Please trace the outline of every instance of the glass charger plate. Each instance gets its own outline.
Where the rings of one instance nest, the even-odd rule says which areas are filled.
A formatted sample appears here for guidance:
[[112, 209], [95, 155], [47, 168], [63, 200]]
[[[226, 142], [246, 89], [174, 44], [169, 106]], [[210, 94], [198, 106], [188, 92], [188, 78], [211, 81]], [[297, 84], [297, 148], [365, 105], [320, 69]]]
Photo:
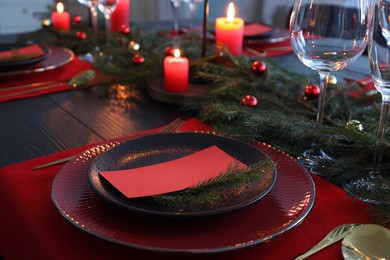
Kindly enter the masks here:
[[[19, 68], [23, 68], [30, 65], [40, 62], [47, 58], [50, 53], [50, 51], [47, 47], [43, 45], [39, 45], [39, 48], [43, 51], [42, 55], [30, 58], [17, 60], [1, 61], [0, 62], [0, 71], [6, 71], [13, 70]], [[22, 45], [18, 46], [12, 45], [0, 45], [0, 49], [3, 51], [4, 50], [10, 50], [14, 48], [22, 48], [27, 46], [29, 45]]]
[[75, 56], [73, 52], [69, 49], [60, 47], [52, 46], [47, 46], [48, 52], [49, 52], [46, 58], [43, 60], [30, 66], [23, 67], [5, 71], [0, 71], [0, 76], [17, 75], [32, 73], [37, 72], [41, 72], [54, 69], [64, 65], [68, 63], [73, 60]]
[[[95, 191], [103, 198], [110, 202], [123, 208], [141, 213], [162, 216], [188, 217], [212, 215], [224, 213], [244, 207], [256, 202], [262, 198], [271, 190], [275, 183], [276, 179], [276, 169], [271, 168], [263, 173], [263, 177], [254, 182], [243, 185], [238, 189], [233, 192], [232, 190], [221, 190], [224, 200], [209, 204], [193, 205], [190, 202], [180, 206], [164, 205], [155, 203], [153, 198], [149, 197], [128, 199], [119, 191], [101, 176], [98, 172], [116, 170], [131, 169], [165, 162], [183, 157], [214, 145], [218, 147], [225, 152], [246, 165], [257, 163], [271, 159], [260, 150], [255, 147], [243, 142], [234, 139], [216, 135], [202, 133], [184, 132], [179, 133], [161, 133], [148, 135], [126, 141], [112, 149], [98, 156], [91, 164], [88, 174], [90, 183]], [[135, 183], [132, 185], [139, 185]]]
[[55, 177], [52, 187], [52, 200], [62, 216], [80, 229], [105, 240], [127, 246], [151, 251], [185, 253], [204, 253], [228, 251], [247, 247], [265, 242], [290, 230], [300, 224], [309, 213], [314, 203], [315, 197], [315, 187], [312, 179], [306, 170], [292, 158], [286, 154], [262, 143], [257, 143], [256, 146], [268, 155], [277, 164], [278, 177], [274, 187], [271, 192], [260, 201], [242, 209], [219, 215], [195, 218], [163, 218], [134, 213], [109, 203], [94, 192], [89, 183], [87, 172], [93, 160], [100, 154], [128, 139], [124, 138], [113, 141], [108, 141], [87, 150], [65, 165]]

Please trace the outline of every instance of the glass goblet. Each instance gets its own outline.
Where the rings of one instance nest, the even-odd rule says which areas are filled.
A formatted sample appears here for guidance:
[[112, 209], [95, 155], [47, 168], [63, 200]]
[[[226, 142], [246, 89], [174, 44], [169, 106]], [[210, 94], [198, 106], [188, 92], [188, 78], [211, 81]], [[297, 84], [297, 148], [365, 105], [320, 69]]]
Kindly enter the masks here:
[[77, 0], [79, 3], [88, 7], [89, 7], [90, 16], [93, 33], [93, 38], [92, 42], [93, 46], [91, 51], [84, 55], [83, 56], [82, 58], [90, 62], [90, 63], [94, 63], [96, 59], [96, 56], [99, 54], [100, 50], [98, 43], [98, 23], [97, 0]]
[[190, 28], [193, 33], [195, 30], [195, 19], [197, 4], [203, 2], [203, 0], [183, 0], [188, 6], [190, 13], [190, 23], [191, 21]]
[[173, 28], [175, 35], [179, 35], [179, 10], [181, 6], [182, 0], [171, 0], [171, 2], [173, 9], [174, 21]]
[[[318, 0], [295, 0], [293, 9], [290, 20], [290, 39], [293, 50], [299, 59], [303, 64], [319, 73], [320, 83], [320, 89], [317, 112], [316, 125], [318, 127], [322, 126], [323, 122], [326, 97], [327, 84], [329, 79], [330, 73], [344, 69], [352, 63], [362, 54], [366, 47], [369, 32], [370, 0], [356, 0], [340, 1]], [[318, 143], [314, 142], [313, 148], [304, 152], [300, 160], [312, 173], [319, 175], [326, 176], [327, 173], [322, 169], [322, 162], [332, 160], [332, 157], [327, 154]]]
[[106, 40], [106, 49], [104, 55], [108, 60], [112, 59], [111, 53], [110, 55], [112, 41], [111, 20], [112, 13], [115, 9], [117, 2], [117, 0], [97, 0], [98, 2], [98, 9], [103, 13], [105, 20]]
[[380, 92], [382, 97], [379, 124], [377, 131], [377, 141], [376, 141], [372, 168], [366, 176], [360, 176], [344, 183], [344, 189], [353, 196], [359, 199], [370, 203], [381, 204], [390, 204], [390, 201], [384, 201], [384, 194], [390, 195], [390, 176], [384, 174], [380, 169], [383, 151], [383, 144], [389, 111], [390, 99], [390, 9], [390, 2], [383, 0], [377, 0], [374, 6], [374, 11], [372, 17], [370, 39], [369, 37], [368, 52], [371, 75], [376, 89]]
[[323, 121], [327, 82], [331, 72], [342, 70], [352, 63], [362, 54], [366, 47], [368, 36], [368, 24], [370, 0], [331, 1], [332, 5], [329, 4], [330, 0], [295, 0], [295, 2], [290, 20], [290, 39], [294, 51], [303, 64], [319, 73], [320, 81], [320, 91], [317, 114], [317, 126], [321, 126]]

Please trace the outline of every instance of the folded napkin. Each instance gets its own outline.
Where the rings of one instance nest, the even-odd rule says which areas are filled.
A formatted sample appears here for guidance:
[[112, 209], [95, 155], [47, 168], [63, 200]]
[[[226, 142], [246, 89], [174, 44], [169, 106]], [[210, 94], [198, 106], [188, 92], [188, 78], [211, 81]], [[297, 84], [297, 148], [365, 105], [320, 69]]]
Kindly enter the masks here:
[[254, 50], [259, 53], [259, 55], [249, 50], [244, 48], [245, 54], [249, 56], [260, 57], [260, 58], [271, 57], [281, 56], [289, 54], [293, 52], [290, 41], [289, 39], [286, 40], [274, 43], [267, 43], [267, 42], [256, 44], [246, 44], [246, 47], [251, 49]]
[[225, 172], [231, 164], [237, 163], [241, 168], [246, 166], [235, 159], [216, 146], [212, 146], [202, 150], [178, 159], [166, 162], [143, 167], [123, 170], [109, 171], [105, 171], [98, 173], [102, 176], [128, 198], [143, 197], [178, 191], [198, 184], [209, 179], [216, 177]]
[[257, 23], [249, 23], [251, 24], [246, 24], [244, 28], [244, 37], [252, 37], [259, 36], [263, 34], [266, 34], [273, 31], [274, 30], [273, 27], [270, 26]]
[[34, 44], [30, 45], [5, 51], [1, 51], [0, 54], [0, 61], [3, 62], [21, 60], [26, 60], [39, 57], [45, 55], [45, 53], [43, 49], [37, 44]]
[[[0, 76], [0, 102], [10, 101], [10, 100], [26, 98], [37, 96], [68, 90], [70, 89], [67, 85], [67, 81], [74, 76], [84, 71], [94, 69], [90, 63], [82, 61], [78, 58], [76, 56], [71, 62], [52, 70], [19, 75]], [[40, 89], [39, 91], [28, 93], [24, 93], [34, 89]], [[29, 85], [21, 88], [11, 88], [13, 87], [22, 86]]]

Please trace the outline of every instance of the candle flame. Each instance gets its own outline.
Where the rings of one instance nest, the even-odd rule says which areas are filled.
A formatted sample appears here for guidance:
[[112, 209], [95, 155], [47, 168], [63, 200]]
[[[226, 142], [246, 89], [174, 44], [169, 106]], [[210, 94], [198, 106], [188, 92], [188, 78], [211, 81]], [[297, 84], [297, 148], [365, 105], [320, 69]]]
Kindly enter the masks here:
[[176, 58], [180, 57], [180, 53], [181, 54], [179, 49], [175, 49], [174, 52], [174, 57]]
[[62, 13], [63, 13], [64, 9], [64, 5], [60, 2], [59, 2], [56, 7], [57, 8], [57, 12]]
[[235, 10], [234, 5], [231, 1], [228, 6], [227, 16], [227, 20], [229, 23], [233, 23], [235, 15]]

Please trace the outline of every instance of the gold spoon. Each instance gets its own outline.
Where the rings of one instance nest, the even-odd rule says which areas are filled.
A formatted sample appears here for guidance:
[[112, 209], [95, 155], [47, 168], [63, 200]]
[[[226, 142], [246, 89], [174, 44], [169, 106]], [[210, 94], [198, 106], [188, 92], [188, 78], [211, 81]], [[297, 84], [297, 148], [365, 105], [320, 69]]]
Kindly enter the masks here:
[[390, 230], [382, 226], [373, 224], [367, 224], [358, 226], [353, 229], [347, 234], [343, 240], [342, 245], [342, 253], [345, 260], [370, 259], [374, 259], [381, 260], [390, 259]]

